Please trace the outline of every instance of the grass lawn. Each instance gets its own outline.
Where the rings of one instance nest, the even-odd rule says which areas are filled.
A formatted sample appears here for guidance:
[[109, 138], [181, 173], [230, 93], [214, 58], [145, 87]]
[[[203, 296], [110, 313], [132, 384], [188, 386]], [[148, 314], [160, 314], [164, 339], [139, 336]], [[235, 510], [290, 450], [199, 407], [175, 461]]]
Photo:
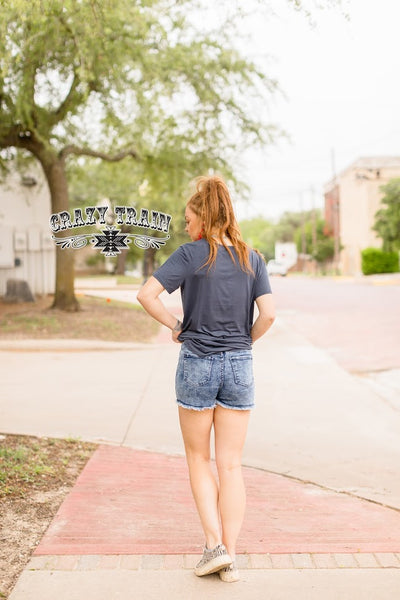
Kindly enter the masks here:
[[152, 318], [147, 315], [141, 306], [108, 299], [82, 296], [77, 296], [82, 309], [74, 314], [50, 308], [53, 300], [53, 296], [46, 296], [33, 303], [22, 303], [10, 304], [0, 301], [0, 330], [2, 339], [47, 339], [51, 338], [74, 339], [97, 339], [105, 341], [144, 342], [149, 342], [157, 333], [159, 326]]

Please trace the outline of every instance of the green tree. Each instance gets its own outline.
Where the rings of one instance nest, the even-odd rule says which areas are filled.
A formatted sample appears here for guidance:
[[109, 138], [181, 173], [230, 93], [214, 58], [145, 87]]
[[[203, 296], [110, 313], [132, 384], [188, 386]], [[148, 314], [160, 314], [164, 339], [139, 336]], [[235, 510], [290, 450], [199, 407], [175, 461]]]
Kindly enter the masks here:
[[382, 207], [376, 213], [373, 229], [382, 240], [383, 244], [383, 250], [386, 252], [400, 251], [400, 178], [396, 178], [380, 188], [384, 194], [381, 201]]
[[[160, 170], [154, 170], [155, 177], [152, 169], [142, 162], [133, 163], [125, 160], [120, 163], [112, 163], [86, 158], [78, 162], [74, 161], [68, 170], [68, 174], [71, 208], [102, 204], [106, 198], [111, 207], [127, 205], [139, 208], [157, 209], [168, 214], [173, 214], [169, 230], [170, 238], [167, 244], [157, 251], [157, 259], [161, 261], [188, 238], [184, 231], [185, 226], [183, 209], [184, 205], [182, 178], [173, 182], [174, 171], [170, 169]], [[135, 262], [143, 258], [143, 269], [147, 268], [149, 274], [154, 271], [155, 252], [152, 247], [144, 251], [131, 242], [128, 251], [122, 250], [115, 260], [115, 273], [124, 274], [126, 261]], [[138, 232], [134, 227], [125, 224], [117, 226], [124, 233]], [[149, 236], [154, 237], [165, 237], [164, 233], [157, 236], [157, 232], [149, 230]], [[141, 227], [140, 234], [147, 233]]]
[[[133, 205], [139, 206], [140, 196], [145, 188], [142, 172], [142, 163], [134, 163], [125, 160], [118, 163], [102, 161], [98, 159], [79, 159], [71, 162], [68, 169], [68, 179], [71, 210], [88, 206], [98, 206], [107, 203], [113, 210], [116, 206]], [[128, 257], [131, 262], [137, 262], [144, 253], [132, 242], [127, 250], [122, 250], [113, 261], [116, 274], [124, 274], [126, 261]], [[117, 227], [124, 233], [129, 233], [133, 232], [133, 227], [124, 224]], [[105, 258], [102, 254], [91, 258], [91, 264], [98, 264]], [[93, 228], [87, 228], [88, 234]], [[83, 228], [80, 232], [87, 232]], [[153, 230], [150, 235], [154, 236]]]
[[276, 232], [274, 224], [260, 216], [252, 219], [241, 220], [239, 224], [243, 238], [250, 246], [259, 250], [264, 256], [266, 260], [273, 258], [275, 251]]
[[307, 214], [300, 212], [294, 212], [286, 211], [280, 218], [276, 225], [275, 229], [276, 241], [285, 242], [291, 242], [295, 241], [295, 234], [297, 230], [301, 227], [303, 220], [307, 220]]
[[[113, 162], [129, 156], [135, 163], [144, 162], [157, 179], [156, 171], [174, 172], [177, 178], [197, 174], [197, 166], [212, 167], [234, 177], [230, 159], [239, 139], [241, 148], [256, 142], [266, 143], [273, 139], [277, 129], [259, 122], [254, 111], [249, 110], [249, 97], [257, 97], [264, 101], [277, 86], [234, 49], [223, 31], [212, 34], [201, 33], [184, 15], [198, 4], [187, 0], [172, 3], [166, 0], [61, 0], [0, 0], [0, 149], [5, 149], [3, 160], [15, 155], [10, 149], [24, 149], [40, 162], [49, 187], [53, 214], [69, 209], [67, 162], [70, 156], [90, 156]], [[74, 293], [73, 270], [73, 251], [57, 248], [55, 297], [53, 306], [67, 310], [78, 310], [79, 306]]]
[[333, 238], [325, 235], [325, 223], [319, 210], [311, 211], [293, 212], [288, 212], [284, 213], [275, 228], [275, 241], [288, 242], [295, 242], [299, 253], [305, 253], [310, 255], [319, 263], [323, 263], [332, 258], [334, 253], [334, 243]]
[[302, 214], [301, 224], [297, 228], [295, 232], [294, 239], [296, 243], [298, 251], [302, 253], [303, 237], [304, 236], [305, 253], [310, 255], [318, 262], [322, 263], [332, 258], [334, 253], [334, 241], [332, 237], [326, 236], [324, 232], [325, 228], [325, 221], [321, 218], [320, 210], [315, 216], [315, 222], [312, 210]]
[[316, 246], [313, 252], [313, 257], [318, 263], [322, 264], [328, 261], [333, 259], [335, 250], [334, 249], [334, 238], [323, 235], [325, 236], [318, 238], [316, 242]]
[[298, 252], [302, 252], [304, 238], [304, 249], [306, 253], [312, 255], [317, 262], [323, 263], [332, 258], [334, 251], [334, 239], [324, 234], [325, 224], [320, 211], [316, 211], [314, 220], [313, 210], [300, 212], [286, 212], [282, 215], [277, 223], [273, 223], [261, 217], [240, 221], [240, 227], [245, 241], [262, 252], [267, 261], [275, 256], [275, 242], [295, 242]]

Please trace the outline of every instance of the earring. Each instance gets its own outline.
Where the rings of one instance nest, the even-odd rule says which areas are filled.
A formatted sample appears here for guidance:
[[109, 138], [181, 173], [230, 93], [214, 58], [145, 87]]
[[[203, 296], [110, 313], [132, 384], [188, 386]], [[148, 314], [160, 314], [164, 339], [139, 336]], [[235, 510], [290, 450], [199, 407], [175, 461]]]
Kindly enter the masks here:
[[202, 236], [204, 232], [204, 227], [202, 227], [201, 231], [198, 236], [197, 240], [198, 240], [202, 239]]

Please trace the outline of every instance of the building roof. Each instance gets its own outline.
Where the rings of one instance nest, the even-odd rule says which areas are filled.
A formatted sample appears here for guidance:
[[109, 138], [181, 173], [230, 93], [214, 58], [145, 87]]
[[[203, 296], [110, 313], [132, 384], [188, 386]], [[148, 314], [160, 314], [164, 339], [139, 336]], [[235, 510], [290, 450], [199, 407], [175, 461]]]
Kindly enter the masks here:
[[377, 156], [373, 157], [361, 157], [349, 165], [343, 172], [343, 173], [351, 169], [358, 168], [374, 169], [400, 167], [400, 156]]
[[389, 168], [398, 168], [400, 171], [400, 156], [373, 156], [371, 157], [361, 157], [352, 162], [350, 165], [343, 170], [335, 177], [325, 184], [325, 193], [329, 192], [334, 187], [337, 182], [337, 180], [346, 175], [349, 171], [356, 170], [364, 170], [371, 171]]

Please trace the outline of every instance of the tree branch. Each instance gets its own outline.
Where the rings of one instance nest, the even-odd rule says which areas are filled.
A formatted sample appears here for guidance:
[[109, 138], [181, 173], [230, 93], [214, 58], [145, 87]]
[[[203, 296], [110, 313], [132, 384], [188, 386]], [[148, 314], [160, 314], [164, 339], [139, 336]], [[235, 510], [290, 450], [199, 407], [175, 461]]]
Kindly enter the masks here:
[[140, 160], [138, 153], [132, 149], [122, 150], [116, 154], [112, 155], [102, 152], [93, 150], [89, 148], [84, 148], [78, 147], [74, 145], [67, 145], [60, 151], [59, 156], [63, 161], [68, 155], [73, 154], [80, 156], [89, 156], [99, 158], [106, 161], [111, 162], [118, 162], [125, 158], [125, 157], [130, 156], [137, 160]]
[[43, 161], [46, 155], [46, 148], [44, 143], [37, 135], [35, 131], [25, 128], [19, 124], [17, 125], [12, 125], [5, 129], [0, 128], [0, 149], [12, 147], [23, 148], [30, 152], [41, 162]]
[[54, 111], [48, 114], [49, 120], [52, 126], [58, 123], [64, 119], [70, 109], [71, 105], [72, 104], [81, 97], [80, 93], [76, 91], [80, 81], [76, 73], [74, 73], [73, 82], [72, 80], [71, 86], [67, 94], [62, 102], [58, 108]]
[[6, 128], [0, 128], [0, 148], [17, 147], [23, 147], [24, 136], [29, 137], [24, 131], [24, 129], [19, 125], [12, 125]]

